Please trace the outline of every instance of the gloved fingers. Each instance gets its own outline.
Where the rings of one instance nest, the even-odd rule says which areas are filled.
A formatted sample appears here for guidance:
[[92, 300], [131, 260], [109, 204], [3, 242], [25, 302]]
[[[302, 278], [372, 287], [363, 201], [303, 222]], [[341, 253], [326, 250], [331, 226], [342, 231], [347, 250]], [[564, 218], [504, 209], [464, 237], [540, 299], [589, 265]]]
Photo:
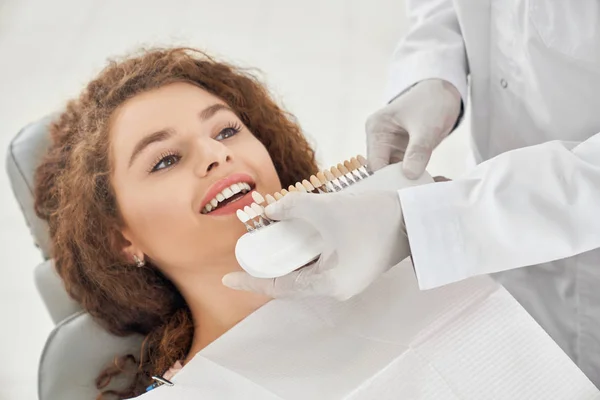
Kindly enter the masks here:
[[223, 285], [235, 290], [239, 290], [248, 291], [264, 295], [268, 297], [275, 298], [303, 297], [311, 295], [321, 295], [324, 293], [315, 293], [313, 290], [313, 282], [317, 282], [319, 278], [316, 265], [311, 265], [292, 272], [284, 276], [275, 278], [257, 278], [252, 276], [245, 272], [235, 272], [225, 275], [222, 280]]
[[443, 176], [436, 176], [434, 177], [433, 178], [434, 182], [442, 182], [451, 181], [451, 179]]
[[406, 177], [410, 179], [418, 179], [424, 172], [430, 160], [434, 148], [438, 145], [441, 140], [434, 138], [434, 134], [429, 132], [419, 132], [413, 133], [411, 132], [403, 163], [403, 170]]
[[319, 198], [313, 194], [295, 192], [291, 192], [281, 199], [269, 205], [265, 209], [266, 216], [273, 220], [302, 219], [312, 223], [316, 220], [321, 219], [318, 215], [318, 205], [321, 203]]
[[379, 141], [375, 137], [367, 136], [367, 158], [370, 171], [376, 171], [390, 164], [390, 158], [392, 150], [388, 145]]
[[368, 120], [367, 125], [367, 159], [371, 170], [376, 171], [386, 166], [391, 163], [402, 161], [408, 142], [408, 134], [406, 130], [394, 120], [394, 116], [390, 115], [390, 111], [384, 112], [380, 111]]
[[393, 149], [390, 156], [390, 164], [395, 164], [400, 162], [404, 160], [405, 154], [405, 149]]

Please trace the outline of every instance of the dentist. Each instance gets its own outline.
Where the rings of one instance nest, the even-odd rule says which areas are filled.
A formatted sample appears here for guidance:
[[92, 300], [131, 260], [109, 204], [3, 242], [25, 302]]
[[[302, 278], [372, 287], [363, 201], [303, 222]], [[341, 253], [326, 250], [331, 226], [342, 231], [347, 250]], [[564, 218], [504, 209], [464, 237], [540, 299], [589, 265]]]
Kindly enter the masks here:
[[474, 1], [470, 0], [406, 0], [411, 30], [396, 48], [387, 95], [388, 104], [369, 118], [366, 125], [368, 158], [374, 171], [390, 163], [402, 161], [406, 177], [415, 178], [423, 173], [435, 148], [460, 122], [468, 97], [472, 105], [472, 146], [479, 165], [458, 180], [410, 188], [393, 193], [309, 195], [292, 194], [266, 209], [272, 219], [300, 218], [311, 222], [322, 234], [327, 248], [317, 263], [280, 278], [265, 280], [254, 278], [242, 272], [224, 276], [224, 283], [232, 288], [255, 291], [275, 297], [323, 295], [346, 299], [364, 290], [386, 270], [411, 255], [420, 288], [428, 289], [477, 275], [493, 273], [595, 384], [600, 387], [600, 1], [563, 2], [551, 0]]

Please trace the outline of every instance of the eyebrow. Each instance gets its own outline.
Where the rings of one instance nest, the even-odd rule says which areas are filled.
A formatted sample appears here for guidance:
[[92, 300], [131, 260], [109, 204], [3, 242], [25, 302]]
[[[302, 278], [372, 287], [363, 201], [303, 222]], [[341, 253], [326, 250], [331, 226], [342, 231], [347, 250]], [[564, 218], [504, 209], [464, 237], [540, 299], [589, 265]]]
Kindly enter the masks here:
[[232, 111], [227, 105], [216, 103], [206, 108], [199, 113], [199, 116], [201, 120], [205, 120], [209, 119], [214, 116], [217, 112], [222, 111]]
[[144, 149], [151, 144], [156, 142], [163, 141], [169, 138], [174, 135], [174, 131], [171, 129], [164, 129], [146, 136], [139, 141], [136, 145], [132, 153], [129, 163], [130, 168], [135, 160]]
[[[129, 168], [139, 155], [145, 148], [154, 143], [166, 140], [174, 135], [175, 133], [172, 129], [168, 128], [153, 133], [144, 137], [136, 144], [129, 161]], [[199, 118], [204, 121], [211, 118], [220, 111], [232, 111], [229, 107], [223, 104], [217, 103], [207, 107], [198, 114]]]

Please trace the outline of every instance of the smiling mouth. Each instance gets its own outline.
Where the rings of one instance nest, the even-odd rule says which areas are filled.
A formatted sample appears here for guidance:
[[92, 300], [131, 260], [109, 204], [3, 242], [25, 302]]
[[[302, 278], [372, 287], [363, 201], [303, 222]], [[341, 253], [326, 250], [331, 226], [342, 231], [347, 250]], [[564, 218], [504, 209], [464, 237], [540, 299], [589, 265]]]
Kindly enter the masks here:
[[233, 184], [227, 188], [224, 189], [219, 193], [204, 206], [201, 211], [201, 214], [207, 215], [239, 200], [245, 196], [254, 189], [255, 184], [241, 182]]

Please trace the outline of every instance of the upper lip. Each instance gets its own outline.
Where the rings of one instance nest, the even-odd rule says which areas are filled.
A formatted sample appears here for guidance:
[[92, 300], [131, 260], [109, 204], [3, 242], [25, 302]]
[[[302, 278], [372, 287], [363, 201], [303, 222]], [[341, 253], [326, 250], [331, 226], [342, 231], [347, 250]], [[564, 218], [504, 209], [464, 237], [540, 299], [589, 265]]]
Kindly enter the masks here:
[[201, 203], [200, 207], [200, 211], [214, 198], [222, 191], [226, 188], [228, 188], [233, 184], [242, 182], [248, 184], [253, 187], [254, 185], [254, 181], [248, 174], [242, 173], [234, 173], [214, 183], [207, 191]]

